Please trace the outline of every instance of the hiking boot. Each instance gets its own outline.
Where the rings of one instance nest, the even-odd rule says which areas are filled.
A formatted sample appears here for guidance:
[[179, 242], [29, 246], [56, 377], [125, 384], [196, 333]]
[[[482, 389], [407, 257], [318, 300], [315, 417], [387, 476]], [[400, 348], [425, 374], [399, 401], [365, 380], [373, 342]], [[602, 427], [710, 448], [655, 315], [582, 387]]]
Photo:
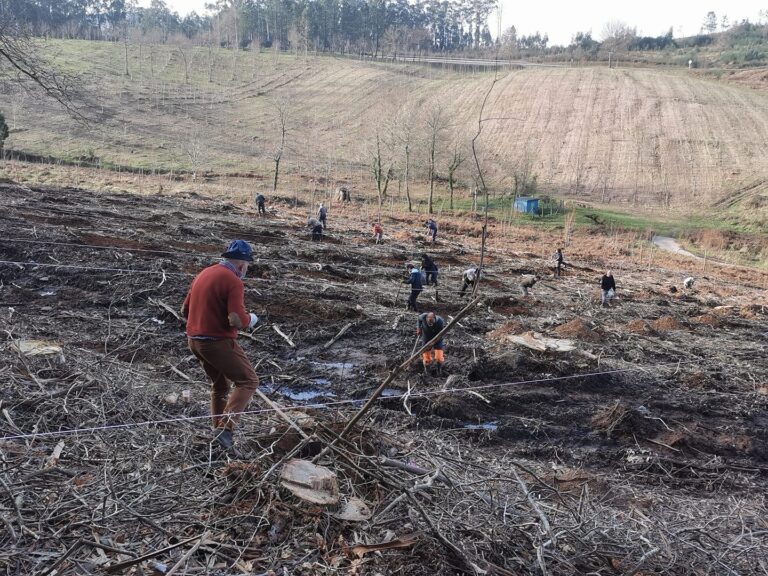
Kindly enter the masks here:
[[429, 376], [430, 374], [430, 366], [426, 364], [423, 364], [423, 372], [425, 376]]
[[443, 374], [443, 365], [442, 363], [438, 363], [436, 370], [437, 376], [442, 376]]
[[221, 429], [215, 434], [214, 438], [219, 444], [223, 449], [228, 450], [233, 447], [233, 434], [231, 430], [225, 429]]

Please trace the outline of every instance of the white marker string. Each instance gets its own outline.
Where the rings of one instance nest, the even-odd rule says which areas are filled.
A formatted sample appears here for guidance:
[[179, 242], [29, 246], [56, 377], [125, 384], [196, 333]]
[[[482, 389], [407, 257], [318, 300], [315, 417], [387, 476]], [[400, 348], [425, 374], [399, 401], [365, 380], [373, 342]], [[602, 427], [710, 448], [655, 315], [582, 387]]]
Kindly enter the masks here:
[[[165, 254], [177, 256], [182, 255], [208, 259], [212, 257], [210, 254], [180, 250], [175, 250], [171, 251], [167, 250], [140, 248], [134, 248], [105, 245], [97, 245], [78, 243], [74, 243], [51, 241], [39, 241], [35, 239], [12, 238], [4, 241], [11, 243], [22, 243], [61, 246], [81, 248], [96, 249], [129, 252], [142, 252], [156, 254]], [[295, 264], [313, 266], [321, 263], [317, 262], [263, 258], [254, 256], [256, 258], [254, 264], [267, 263], [290, 264]], [[375, 270], [382, 270], [393, 271], [393, 266], [368, 266], [352, 264], [334, 263], [324, 264], [328, 266], [336, 266], [346, 269]]]
[[[135, 428], [145, 426], [210, 419], [211, 415], [202, 415], [154, 420], [138, 422], [71, 429], [50, 432], [30, 433], [0, 437], [0, 441], [53, 437], [110, 430]], [[428, 391], [414, 394], [410, 394], [410, 398], [421, 398], [439, 394], [457, 393], [478, 390], [483, 390], [531, 384], [538, 384], [573, 379], [594, 377], [636, 371], [650, 371], [644, 367], [632, 367], [622, 369], [529, 380], [483, 385], [479, 386]], [[278, 409], [284, 411], [314, 409], [313, 410], [327, 409], [338, 406], [365, 402], [365, 399], [347, 399], [331, 402], [285, 406]], [[245, 411], [227, 414], [235, 416], [270, 413], [279, 410], [274, 408]], [[663, 367], [677, 367], [683, 364], [699, 363], [700, 359], [681, 362], [677, 361], [653, 366], [653, 370]], [[379, 396], [376, 400], [395, 400], [402, 399], [404, 395]]]
[[[197, 274], [182, 272], [168, 272], [161, 270], [155, 271], [79, 265], [66, 264], [62, 263], [40, 263], [32, 261], [12, 261], [0, 260], [0, 264], [13, 265], [19, 267], [28, 266], [54, 268], [74, 269], [90, 271], [100, 271], [113, 272], [117, 274], [138, 274], [192, 277]], [[337, 282], [331, 282], [324, 280], [316, 282], [307, 281], [289, 280], [285, 281], [276, 279], [252, 278], [246, 277], [244, 283], [253, 282], [269, 284], [275, 284], [283, 286], [292, 285], [306, 285], [315, 287], [330, 286], [341, 288], [349, 288], [354, 284], [365, 286], [367, 282], [356, 282], [351, 279], [349, 284], [341, 284]], [[446, 293], [463, 293], [459, 290], [443, 290], [438, 288], [439, 292]]]

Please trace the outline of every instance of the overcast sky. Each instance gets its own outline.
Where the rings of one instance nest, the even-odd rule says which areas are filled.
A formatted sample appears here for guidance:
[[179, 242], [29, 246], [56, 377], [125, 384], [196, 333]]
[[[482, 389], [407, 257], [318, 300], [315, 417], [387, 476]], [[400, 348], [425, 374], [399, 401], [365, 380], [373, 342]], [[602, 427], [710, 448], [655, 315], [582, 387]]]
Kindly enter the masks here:
[[[757, 22], [760, 9], [768, 9], [768, 0], [643, 0], [630, 2], [625, 0], [588, 0], [584, 3], [573, 0], [535, 0], [523, 3], [518, 0], [500, 0], [502, 29], [515, 25], [519, 35], [541, 32], [549, 34], [550, 44], [568, 44], [575, 32], [591, 30], [594, 39], [600, 39], [605, 23], [611, 20], [619, 20], [631, 26], [635, 26], [641, 35], [656, 36], [665, 34], [671, 26], [675, 37], [688, 36], [698, 33], [708, 11], [714, 11], [720, 21], [725, 14], [731, 22], [747, 19]], [[183, 15], [195, 10], [202, 15], [207, 0], [166, 0], [169, 7]], [[497, 33], [498, 26], [495, 15], [491, 23], [493, 36]], [[147, 6], [151, 0], [139, 0], [141, 5]]]

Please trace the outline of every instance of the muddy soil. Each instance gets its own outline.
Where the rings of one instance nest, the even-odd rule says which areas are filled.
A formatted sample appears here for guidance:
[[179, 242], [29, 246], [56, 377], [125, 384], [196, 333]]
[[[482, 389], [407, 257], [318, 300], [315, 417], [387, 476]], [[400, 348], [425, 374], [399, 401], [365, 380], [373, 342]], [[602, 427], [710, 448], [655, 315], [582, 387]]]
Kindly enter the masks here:
[[[490, 235], [487, 276], [479, 291], [486, 299], [446, 337], [446, 376], [424, 376], [418, 362], [397, 377], [375, 409], [374, 422], [392, 422], [404, 435], [426, 430], [454, 438], [462, 450], [480, 454], [490, 462], [503, 457], [520, 459], [565, 490], [588, 489], [609, 497], [623, 514], [640, 505], [632, 495], [645, 494], [643, 513], [673, 520], [690, 507], [715, 511], [735, 499], [751, 510], [765, 512], [764, 496], [768, 487], [768, 343], [768, 309], [765, 292], [728, 282], [728, 271], [697, 279], [694, 290], [667, 290], [685, 271], [625, 267], [615, 271], [618, 293], [611, 308], [600, 308], [598, 280], [606, 263], [590, 251], [595, 237], [567, 256], [572, 262], [559, 279], [551, 275], [549, 255], [558, 238], [539, 235], [527, 241], [523, 230], [519, 238]], [[161, 401], [167, 394], [192, 389], [191, 404], [166, 406], [166, 415], [206, 415], [207, 380], [187, 349], [183, 323], [168, 310], [178, 310], [195, 273], [213, 262], [234, 236], [249, 240], [257, 256], [246, 283], [246, 304], [261, 318], [256, 330], [239, 341], [259, 372], [265, 394], [287, 405], [337, 402], [343, 420], [415, 347], [416, 314], [406, 311], [402, 264], [428, 251], [440, 267], [439, 288], [427, 287], [419, 300], [420, 307], [450, 319], [468, 302], [459, 293], [462, 271], [479, 260], [477, 223], [468, 219], [440, 229], [442, 237], [435, 247], [427, 245], [417, 216], [385, 219], [385, 243], [374, 245], [354, 209], [330, 209], [327, 241], [312, 243], [305, 225], [307, 216], [278, 201], [267, 219], [225, 202], [198, 197], [110, 195], [75, 189], [29, 189], [3, 183], [0, 193], [7, 207], [0, 215], [0, 327], [10, 340], [39, 339], [61, 344], [64, 364], [35, 357], [22, 374], [15, 359], [3, 369], [33, 386], [52, 390], [51, 407], [66, 397], [68, 364], [108, 379], [131, 370], [145, 382], [123, 398], [110, 398], [109, 388], [97, 392], [105, 406], [87, 418], [78, 414], [78, 406], [66, 406], [53, 415], [25, 404], [18, 387], [5, 387], [0, 399], [9, 416], [0, 423], [2, 434], [96, 426], [142, 416], [126, 412], [132, 394], [149, 394]], [[572, 352], [538, 351], [511, 342], [508, 337], [530, 332], [574, 343]], [[543, 277], [526, 298], [516, 285], [529, 272]], [[353, 325], [332, 347], [324, 345], [349, 323]], [[0, 440], [22, 451], [26, 445]], [[407, 403], [397, 397], [411, 388]], [[207, 422], [197, 422], [204, 435]]]

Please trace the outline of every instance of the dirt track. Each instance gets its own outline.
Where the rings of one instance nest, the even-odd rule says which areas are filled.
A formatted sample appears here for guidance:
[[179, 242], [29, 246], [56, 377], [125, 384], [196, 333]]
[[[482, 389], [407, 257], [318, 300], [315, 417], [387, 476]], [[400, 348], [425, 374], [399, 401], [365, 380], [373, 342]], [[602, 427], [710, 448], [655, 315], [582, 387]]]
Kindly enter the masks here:
[[[158, 495], [190, 465], [184, 483], [226, 491], [228, 464], [202, 466], [207, 453], [207, 383], [186, 348], [182, 325], [160, 302], [178, 310], [193, 274], [212, 261], [234, 236], [252, 241], [259, 257], [246, 282], [247, 303], [262, 319], [251, 338], [240, 338], [271, 397], [284, 404], [340, 402], [313, 410], [330, 428], [347, 419], [354, 408], [412, 348], [415, 316], [404, 311], [405, 290], [399, 290], [402, 264], [427, 249], [417, 222], [402, 216], [384, 221], [386, 244], [374, 247], [352, 208], [342, 215], [332, 208], [327, 242], [309, 243], [303, 214], [278, 201], [265, 221], [238, 206], [199, 197], [100, 195], [76, 189], [29, 189], [3, 184], [0, 192], [8, 209], [0, 217], [1, 328], [9, 337], [1, 353], [6, 384], [0, 392], [0, 435], [9, 436], [190, 416], [199, 420], [144, 426], [125, 433], [0, 440], [6, 494], [0, 496], [6, 529], [0, 527], [0, 563], [14, 574], [47, 568], [79, 537], [91, 539], [96, 532], [114, 542], [151, 547], [143, 533], [152, 522], [179, 539], [195, 535], [186, 518], [234, 515], [218, 497], [181, 502]], [[521, 230], [507, 243], [491, 232], [483, 303], [447, 338], [448, 380], [422, 377], [417, 366], [399, 377], [376, 408], [370, 433], [381, 433], [375, 449], [416, 459], [417, 446], [433, 459], [419, 465], [450, 468], [458, 457], [506, 474], [514, 460], [564, 497], [583, 498], [586, 489], [605, 531], [629, 535], [647, 520], [658, 551], [645, 560], [647, 573], [723, 573], [724, 567], [745, 574], [765, 570], [768, 470], [768, 359], [765, 293], [726, 282], [731, 276], [698, 278], [694, 291], [681, 290], [682, 270], [670, 273], [626, 268], [616, 273], [619, 290], [615, 307], [601, 310], [595, 285], [605, 265], [596, 253], [612, 255], [607, 239], [581, 238], [565, 255], [573, 263], [559, 280], [552, 278], [540, 244], [554, 245], [555, 239]], [[462, 270], [478, 259], [478, 238], [452, 236], [451, 229], [473, 231], [477, 223], [445, 220], [435, 258], [441, 268], [440, 303], [434, 303], [432, 288], [422, 295], [421, 306], [450, 318], [466, 303], [457, 294]], [[627, 536], [627, 549], [590, 550], [583, 540], [570, 541], [549, 559], [550, 573], [624, 573], [642, 557], [644, 545]], [[505, 533], [502, 545], [471, 532], [451, 533], [452, 514], [434, 505], [443, 530], [507, 570], [537, 573], [535, 548], [522, 532]], [[284, 557], [268, 533], [277, 523], [270, 507], [252, 529], [263, 544], [256, 546], [233, 525], [213, 524], [240, 549], [250, 549], [255, 573], [285, 567], [292, 573], [338, 573], [352, 569], [347, 560], [325, 572], [300, 568], [296, 557]], [[356, 569], [418, 574], [429, 557], [436, 573], [453, 573], [458, 563], [429, 540], [407, 556], [392, 551]], [[506, 337], [531, 331], [576, 341], [572, 353], [538, 352], [512, 344]], [[274, 424], [255, 414], [245, 417], [240, 436], [242, 463], [263, 448], [263, 436]], [[117, 488], [141, 481], [151, 496], [106, 506], [105, 469], [115, 469]], [[10, 344], [23, 338], [59, 342], [65, 359], [21, 356]], [[65, 440], [60, 473], [39, 471], [59, 439]], [[529, 272], [545, 276], [527, 299], [519, 296], [516, 279]], [[61, 564], [59, 574], [95, 569], [91, 554]], [[190, 388], [193, 401], [166, 404], [165, 397]], [[295, 553], [306, 535], [295, 526], [286, 537]], [[328, 538], [318, 554], [329, 567], [336, 540]], [[327, 351], [322, 346], [350, 321], [355, 325]], [[409, 417], [397, 394], [413, 386]], [[352, 528], [335, 526], [339, 538], [353, 539]], [[725, 545], [748, 532], [750, 546]], [[554, 506], [546, 489], [535, 489], [538, 498]], [[296, 344], [292, 348], [270, 325], [275, 324]], [[486, 522], [506, 531], [507, 517]], [[429, 530], [412, 517], [412, 529]], [[369, 502], [380, 511], [388, 502]], [[43, 537], [37, 546], [29, 532]]]

